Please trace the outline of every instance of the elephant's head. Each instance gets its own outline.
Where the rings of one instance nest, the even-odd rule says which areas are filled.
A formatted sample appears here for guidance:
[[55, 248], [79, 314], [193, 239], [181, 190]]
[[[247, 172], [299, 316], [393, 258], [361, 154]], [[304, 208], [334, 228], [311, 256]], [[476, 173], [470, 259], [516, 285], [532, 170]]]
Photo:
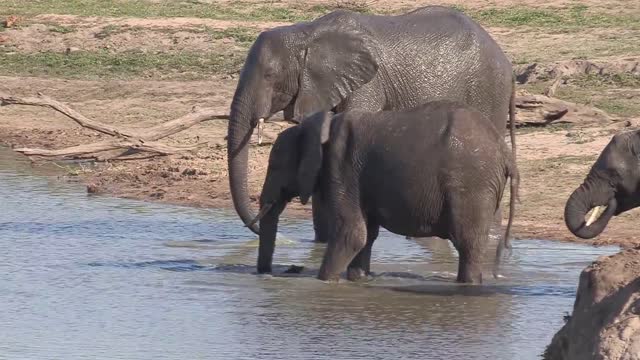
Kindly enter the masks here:
[[287, 129], [280, 134], [275, 142], [270, 154], [267, 172], [262, 192], [260, 198], [260, 211], [250, 224], [260, 221], [260, 239], [258, 265], [258, 273], [271, 272], [271, 267], [279, 217], [286, 204], [298, 195], [302, 203], [306, 204], [314, 190], [322, 167], [323, 149], [323, 144], [328, 142], [332, 117], [328, 112], [318, 112], [307, 119], [300, 125]]
[[[582, 184], [570, 196], [565, 207], [565, 222], [569, 230], [575, 235], [581, 238], [589, 239], [599, 235], [605, 228], [612, 216], [640, 206], [640, 131], [633, 131], [615, 135], [602, 152]], [[586, 215], [593, 209], [593, 213], [585, 220]]]
[[[248, 53], [232, 103], [228, 131], [228, 153], [230, 188], [235, 208], [244, 223], [248, 225], [252, 218], [247, 183], [248, 144], [254, 129], [261, 119], [266, 119], [284, 109], [285, 119], [299, 122], [303, 116], [319, 111], [329, 111], [346, 99], [350, 93], [372, 80], [377, 72], [378, 66], [373, 53], [373, 39], [346, 13], [333, 13], [311, 22], [276, 28], [260, 34]], [[250, 228], [258, 234], [258, 228], [253, 224]]]

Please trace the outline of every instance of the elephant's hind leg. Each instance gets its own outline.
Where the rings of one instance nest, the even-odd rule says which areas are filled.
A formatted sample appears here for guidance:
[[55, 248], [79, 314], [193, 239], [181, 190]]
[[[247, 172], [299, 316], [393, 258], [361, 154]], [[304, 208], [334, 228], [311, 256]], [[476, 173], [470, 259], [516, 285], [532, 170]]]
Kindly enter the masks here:
[[370, 274], [370, 266], [372, 246], [378, 235], [379, 231], [379, 225], [368, 224], [367, 229], [367, 242], [365, 246], [350, 263], [347, 270], [347, 276], [348, 280], [355, 281], [365, 276]]
[[[365, 221], [360, 214], [356, 215], [352, 213], [348, 215], [349, 220], [341, 219], [335, 223], [335, 227], [332, 231], [318, 276], [319, 280], [337, 280], [341, 272], [346, 270], [347, 266], [360, 252], [367, 245], [367, 233]], [[359, 217], [353, 222], [355, 216]]]
[[456, 281], [462, 283], [473, 283], [482, 284], [482, 256], [483, 252], [481, 248], [480, 243], [488, 241], [488, 234], [484, 235], [470, 235], [463, 235], [458, 239], [454, 240], [454, 244], [459, 254], [459, 261], [458, 272]]
[[452, 242], [459, 253], [459, 263], [457, 281], [463, 283], [482, 283], [482, 261], [489, 237], [490, 228], [493, 221], [493, 214], [488, 214], [486, 206], [479, 206], [477, 199], [475, 206], [472, 201], [467, 201], [464, 206], [453, 207], [450, 233]]

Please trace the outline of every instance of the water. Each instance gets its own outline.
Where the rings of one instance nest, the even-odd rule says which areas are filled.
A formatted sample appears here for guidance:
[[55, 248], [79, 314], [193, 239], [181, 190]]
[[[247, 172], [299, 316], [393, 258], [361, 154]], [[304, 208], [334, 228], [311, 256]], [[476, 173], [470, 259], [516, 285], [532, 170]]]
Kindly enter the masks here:
[[445, 240], [409, 240], [384, 232], [374, 246], [372, 268], [377, 274], [367, 283], [327, 284], [314, 279], [324, 247], [311, 242], [311, 227], [307, 221], [285, 221], [280, 228], [285, 238], [279, 239], [275, 258], [276, 270], [282, 272], [289, 264], [305, 265], [305, 271], [299, 276], [258, 276], [253, 273], [257, 252], [256, 239], [231, 212], [187, 208], [87, 195], [82, 186], [54, 181], [48, 168], [32, 168], [29, 163], [4, 149], [0, 153], [0, 359], [441, 359], [537, 359], [563, 322], [563, 315], [571, 311], [579, 272], [599, 255], [614, 253], [617, 247], [599, 248], [535, 240], [514, 242], [514, 253], [502, 268], [506, 278], [496, 281], [486, 272], [486, 285], [469, 287], [455, 284], [456, 254]]

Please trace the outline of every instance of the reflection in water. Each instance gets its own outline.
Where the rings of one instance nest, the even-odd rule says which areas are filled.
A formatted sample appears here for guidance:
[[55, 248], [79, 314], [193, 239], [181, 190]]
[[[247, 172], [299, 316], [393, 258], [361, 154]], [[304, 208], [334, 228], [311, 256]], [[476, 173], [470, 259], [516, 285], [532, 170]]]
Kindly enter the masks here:
[[[515, 241], [513, 256], [502, 266], [506, 279], [494, 280], [488, 275], [484, 286], [463, 286], [454, 283], [458, 255], [448, 242], [440, 239], [407, 239], [384, 232], [374, 246], [372, 267], [375, 275], [360, 283], [325, 283], [314, 279], [324, 252], [324, 245], [312, 243], [311, 225], [305, 221], [283, 221], [275, 257], [275, 275], [254, 275], [258, 243], [233, 213], [162, 205], [91, 196], [75, 185], [50, 181], [51, 169], [35, 169], [9, 152], [0, 150], [0, 239], [0, 302], [3, 306], [0, 327], [0, 358], [183, 359], [365, 359], [412, 358], [447, 359], [536, 359], [571, 308], [579, 271], [597, 256], [616, 250], [540, 241]], [[306, 266], [302, 274], [281, 274], [292, 264]], [[486, 274], [490, 274], [493, 250], [488, 253]]]

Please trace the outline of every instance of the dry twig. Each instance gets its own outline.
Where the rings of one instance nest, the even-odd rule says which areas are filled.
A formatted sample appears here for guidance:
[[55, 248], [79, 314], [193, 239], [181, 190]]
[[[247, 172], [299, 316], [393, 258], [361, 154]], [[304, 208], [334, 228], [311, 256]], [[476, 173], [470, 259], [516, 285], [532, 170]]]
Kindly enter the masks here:
[[[67, 106], [47, 96], [40, 94], [36, 97], [26, 97], [22, 98], [0, 93], [0, 106], [17, 105], [37, 106], [50, 108], [65, 115], [83, 127], [116, 137], [114, 139], [53, 150], [48, 149], [18, 148], [13, 150], [31, 156], [79, 159], [90, 158], [102, 161], [121, 158], [134, 152], [148, 152], [157, 155], [168, 155], [193, 151], [207, 145], [207, 143], [200, 143], [193, 146], [171, 146], [163, 144], [156, 141], [184, 130], [204, 121], [219, 119], [228, 119], [228, 115], [221, 115], [209, 109], [196, 110], [181, 117], [144, 130], [139, 133], [135, 131], [121, 129], [112, 125], [104, 124], [88, 118]], [[122, 149], [126, 151], [107, 156], [101, 156], [97, 153]]]

